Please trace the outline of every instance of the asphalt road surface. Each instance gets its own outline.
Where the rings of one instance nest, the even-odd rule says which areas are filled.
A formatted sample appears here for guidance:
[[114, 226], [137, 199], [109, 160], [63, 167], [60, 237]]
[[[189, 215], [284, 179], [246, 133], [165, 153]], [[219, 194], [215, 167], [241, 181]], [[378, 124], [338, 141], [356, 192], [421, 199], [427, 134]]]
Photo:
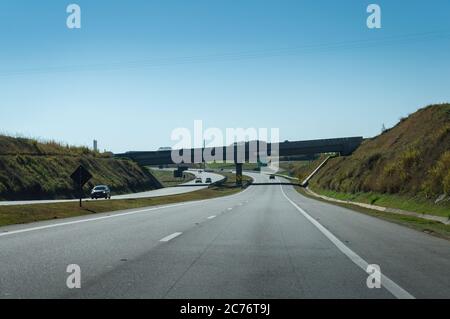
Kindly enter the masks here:
[[[241, 193], [229, 197], [107, 214], [101, 214], [61, 220], [0, 228], [0, 297], [5, 298], [414, 298], [450, 298], [450, 242], [346, 209], [306, 198], [297, 193], [290, 185], [251, 186]], [[366, 268], [368, 264], [379, 264], [382, 273], [381, 288], [368, 289]], [[69, 275], [66, 271], [69, 264], [78, 264], [81, 270], [81, 288], [70, 289], [65, 285]], [[253, 175], [257, 182], [269, 182], [268, 176]]]
[[[183, 184], [182, 185], [190, 187], [170, 187], [159, 189], [147, 191], [143, 192], [112, 196], [112, 200], [123, 199], [135, 199], [140, 198], [159, 197], [164, 196], [181, 194], [195, 191], [209, 187], [207, 185], [203, 185], [195, 186], [195, 180], [191, 181]], [[24, 205], [43, 204], [54, 203], [71, 202], [75, 202], [80, 201], [77, 199], [63, 199], [59, 200], [37, 200], [15, 201], [0, 201], [0, 206]], [[212, 182], [213, 183], [225, 178], [221, 175], [209, 172], [203, 172], [201, 173], [197, 170], [189, 170], [189, 172], [193, 174], [197, 177], [201, 177], [204, 183], [207, 177], [211, 178]], [[87, 198], [83, 201], [88, 201], [92, 199]]]

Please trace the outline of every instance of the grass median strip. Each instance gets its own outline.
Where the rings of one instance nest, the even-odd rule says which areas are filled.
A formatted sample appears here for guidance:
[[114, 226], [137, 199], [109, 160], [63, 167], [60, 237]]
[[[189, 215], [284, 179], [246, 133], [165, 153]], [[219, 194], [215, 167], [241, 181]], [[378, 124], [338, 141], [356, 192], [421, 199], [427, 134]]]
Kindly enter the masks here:
[[161, 184], [165, 187], [169, 187], [176, 186], [181, 184], [186, 183], [195, 179], [195, 175], [192, 173], [188, 172], [184, 172], [184, 178], [174, 177], [174, 173], [173, 171], [148, 168], [153, 176], [158, 179]]
[[29, 223], [32, 222], [80, 216], [91, 214], [138, 208], [200, 200], [225, 196], [237, 193], [243, 189], [236, 187], [229, 187], [218, 186], [187, 193], [162, 197], [116, 200], [110, 200], [90, 201], [84, 202], [82, 208], [78, 207], [78, 202], [27, 205], [7, 206], [0, 206], [0, 226]]

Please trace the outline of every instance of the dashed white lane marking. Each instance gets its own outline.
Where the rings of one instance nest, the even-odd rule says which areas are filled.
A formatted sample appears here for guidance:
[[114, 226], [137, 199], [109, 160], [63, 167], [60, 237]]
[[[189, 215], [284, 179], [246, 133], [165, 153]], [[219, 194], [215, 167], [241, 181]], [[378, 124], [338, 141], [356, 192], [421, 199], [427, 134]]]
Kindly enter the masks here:
[[213, 215], [206, 218], [210, 220], [211, 219], [217, 218], [216, 217], [216, 215]]
[[[298, 211], [320, 231], [343, 253], [353, 262], [362, 269], [366, 272], [367, 268], [369, 264], [357, 254], [349, 248], [328, 230], [316, 220], [289, 198], [285, 193], [282, 186], [280, 185], [281, 190], [284, 196]], [[392, 294], [399, 299], [415, 299], [415, 297], [402, 288], [389, 278], [382, 274], [381, 277], [381, 284]]]
[[160, 242], [167, 242], [181, 235], [183, 233], [181, 232], [178, 232], [174, 233], [161, 239]]
[[138, 214], [140, 213], [149, 212], [178, 207], [192, 205], [201, 203], [209, 201], [213, 201], [233, 198], [239, 196], [243, 194], [251, 188], [248, 188], [243, 191], [239, 193], [233, 195], [203, 200], [182, 203], [143, 209], [121, 213], [117, 213], [115, 214], [98, 217], [89, 218], [78, 220], [47, 225], [27, 228], [15, 230], [10, 231], [6, 230], [4, 232], [0, 233], [0, 237], [5, 236], [9, 236], [15, 234], [24, 233], [41, 230], [49, 229], [58, 227], [84, 223], [109, 219], [119, 217]]
[[230, 211], [234, 208], [229, 208], [226, 210]]

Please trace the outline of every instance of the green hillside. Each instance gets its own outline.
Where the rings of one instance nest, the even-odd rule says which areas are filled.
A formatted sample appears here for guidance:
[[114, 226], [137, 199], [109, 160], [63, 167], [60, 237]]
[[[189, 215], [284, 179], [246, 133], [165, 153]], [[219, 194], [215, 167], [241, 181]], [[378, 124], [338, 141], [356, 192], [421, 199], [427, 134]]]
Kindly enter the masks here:
[[310, 187], [326, 195], [335, 197], [362, 201], [400, 208], [423, 212], [437, 209], [438, 214], [446, 216], [450, 214], [450, 104], [440, 104], [426, 107], [403, 119], [394, 127], [373, 138], [365, 140], [359, 148], [350, 156], [333, 158], [325, 166], [310, 182]]
[[85, 147], [75, 147], [63, 145], [55, 142], [41, 142], [31, 139], [0, 136], [0, 200], [73, 198], [77, 195], [74, 186], [69, 176], [80, 164], [86, 167], [94, 177], [86, 186], [86, 190], [97, 184], [106, 184], [110, 186], [114, 194], [125, 193], [153, 189], [159, 187], [157, 180], [145, 169], [130, 161], [114, 159], [111, 154], [94, 152]]

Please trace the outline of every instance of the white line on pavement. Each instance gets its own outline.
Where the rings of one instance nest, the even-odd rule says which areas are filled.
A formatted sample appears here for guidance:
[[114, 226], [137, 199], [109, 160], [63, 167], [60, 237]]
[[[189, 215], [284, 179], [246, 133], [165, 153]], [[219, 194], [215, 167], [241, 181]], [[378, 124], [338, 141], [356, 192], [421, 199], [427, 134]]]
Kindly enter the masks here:
[[46, 225], [15, 230], [7, 231], [0, 233], [0, 237], [16, 234], [47, 229], [59, 227], [96, 221], [125, 216], [148, 212], [177, 207], [192, 205], [209, 201], [228, 199], [244, 194], [249, 188], [248, 188], [243, 191], [233, 195], [202, 200], [196, 201], [187, 202], [165, 206], [161, 206], [157, 207], [121, 213], [114, 213], [111, 215], [89, 218], [67, 222]]
[[174, 233], [161, 239], [160, 242], [167, 242], [181, 235], [183, 233], [179, 232], [175, 232], [177, 233]]
[[[280, 185], [281, 190], [284, 196], [300, 213], [320, 231], [343, 253], [352, 261], [366, 272], [367, 268], [369, 264], [357, 254], [348, 247], [316, 220], [289, 198], [285, 193], [282, 186]], [[382, 274], [381, 277], [381, 284], [391, 293], [398, 299], [414, 299], [416, 298], [402, 288], [389, 278]]]
[[210, 216], [206, 219], [213, 219], [217, 216], [215, 215], [211, 215], [213, 216]]

